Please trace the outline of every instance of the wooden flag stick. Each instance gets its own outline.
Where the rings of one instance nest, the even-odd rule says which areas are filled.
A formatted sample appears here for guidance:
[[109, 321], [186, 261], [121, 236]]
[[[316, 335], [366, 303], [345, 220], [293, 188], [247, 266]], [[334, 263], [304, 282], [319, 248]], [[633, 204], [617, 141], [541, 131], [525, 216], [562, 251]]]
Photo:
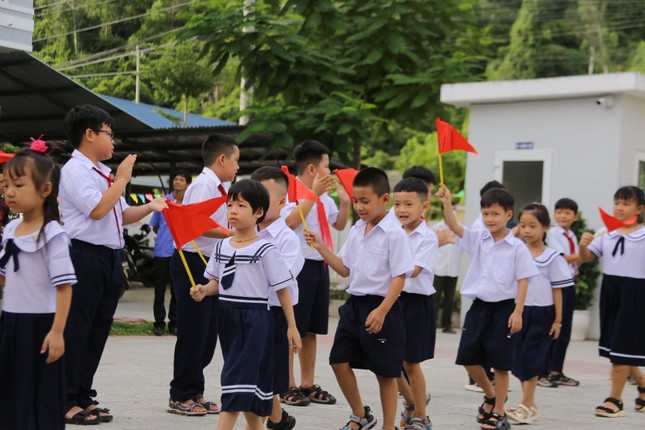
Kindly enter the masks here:
[[192, 245], [195, 249], [197, 253], [200, 257], [202, 261], [203, 261], [205, 265], [209, 265], [207, 261], [200, 250], [197, 246], [193, 239], [191, 242]]
[[180, 247], [178, 250], [181, 259], [186, 271], [189, 278], [191, 284], [191, 288], [195, 288], [196, 286], [194, 279], [190, 270], [184, 254], [182, 249]]
[[[304, 230], [308, 230], [308, 228], [305, 220], [304, 215], [300, 206], [299, 203], [296, 203], [303, 226]], [[314, 250], [315, 249], [313, 245], [314, 244], [310, 244], [312, 250]]]
[[439, 165], [440, 181], [440, 185], [444, 185], [443, 174], [442, 157], [441, 153], [438, 153]]

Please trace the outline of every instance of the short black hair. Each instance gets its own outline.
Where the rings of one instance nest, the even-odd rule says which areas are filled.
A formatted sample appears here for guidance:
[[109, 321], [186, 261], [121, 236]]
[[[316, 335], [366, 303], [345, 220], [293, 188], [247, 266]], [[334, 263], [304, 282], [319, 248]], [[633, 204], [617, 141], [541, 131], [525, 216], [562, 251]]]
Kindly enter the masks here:
[[429, 169], [425, 167], [421, 166], [413, 166], [406, 170], [403, 174], [403, 179], [410, 178], [417, 178], [426, 182], [426, 185], [435, 184], [437, 183], [436, 178], [433, 172]]
[[232, 185], [228, 193], [228, 201], [235, 201], [241, 198], [249, 203], [254, 214], [259, 208], [263, 208], [263, 212], [262, 216], [258, 218], [257, 223], [261, 223], [264, 219], [269, 208], [270, 200], [269, 194], [265, 187], [255, 180], [247, 179], [243, 179]]
[[513, 210], [514, 206], [514, 199], [510, 192], [503, 188], [492, 188], [485, 192], [481, 199], [480, 203], [481, 209], [492, 207], [495, 203], [502, 207], [506, 211]]
[[353, 181], [353, 187], [372, 187], [375, 193], [380, 196], [390, 193], [390, 187], [388, 178], [384, 170], [373, 167], [367, 167], [358, 172]]
[[192, 182], [192, 175], [186, 170], [177, 170], [173, 175], [171, 179], [171, 184], [169, 185], [172, 185], [172, 181], [178, 176], [180, 176], [184, 178], [185, 179], [187, 184], [191, 184]]
[[250, 179], [260, 182], [267, 180], [273, 180], [277, 183], [287, 188], [289, 183], [288, 176], [280, 169], [276, 167], [272, 166], [264, 166], [255, 170], [252, 174]]
[[494, 180], [487, 182], [480, 190], [480, 197], [484, 197], [483, 196], [488, 190], [497, 188], [502, 189], [506, 189], [504, 185], [496, 180]]
[[223, 134], [214, 134], [207, 137], [202, 144], [202, 154], [204, 166], [211, 166], [222, 153], [227, 157], [231, 157], [238, 145], [234, 138], [231, 136]]
[[576, 215], [578, 212], [578, 207], [577, 203], [573, 200], [569, 198], [560, 198], [555, 204], [555, 210], [562, 209], [567, 209], [572, 210]]
[[[614, 195], [614, 200], [621, 199], [628, 201], [633, 200], [637, 203], [635, 204], [645, 207], [645, 195], [642, 189], [636, 186], [624, 186], [619, 188]], [[638, 218], [638, 223], [643, 222], [644, 213], [642, 211]]]
[[67, 112], [64, 118], [64, 127], [69, 140], [73, 147], [77, 149], [82, 142], [84, 133], [88, 129], [98, 132], [103, 126], [103, 124], [107, 124], [110, 128], [114, 128], [114, 120], [106, 111], [93, 105], [87, 104], [75, 106]]
[[424, 180], [414, 177], [409, 177], [403, 179], [395, 185], [394, 189], [394, 193], [403, 192], [413, 192], [418, 194], [420, 199], [423, 201], [427, 200], [428, 196], [428, 184]]
[[293, 153], [296, 166], [297, 174], [299, 175], [303, 173], [309, 164], [319, 164], [325, 154], [330, 155], [331, 151], [326, 146], [319, 142], [314, 140], [305, 140], [296, 146]]

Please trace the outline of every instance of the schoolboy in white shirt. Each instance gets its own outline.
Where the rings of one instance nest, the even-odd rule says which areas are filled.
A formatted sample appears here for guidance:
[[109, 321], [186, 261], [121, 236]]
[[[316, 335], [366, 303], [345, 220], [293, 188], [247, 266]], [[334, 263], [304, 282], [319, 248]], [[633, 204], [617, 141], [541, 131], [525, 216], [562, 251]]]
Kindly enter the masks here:
[[433, 296], [435, 292], [433, 285], [434, 271], [438, 249], [438, 240], [436, 235], [426, 224], [422, 216], [429, 208], [427, 184], [423, 180], [411, 177], [402, 180], [394, 188], [394, 210], [398, 219], [408, 236], [411, 254], [413, 255], [415, 269], [411, 276], [407, 279], [399, 300], [403, 313], [405, 325], [405, 348], [403, 365], [409, 381], [409, 386], [402, 375], [399, 379], [399, 390], [405, 398], [401, 424], [404, 429], [414, 429], [431, 430], [432, 424], [426, 413], [426, 382], [420, 363], [434, 357], [436, 330], [436, 321]]
[[[298, 285], [295, 279], [300, 272], [304, 264], [304, 258], [300, 250], [300, 241], [296, 234], [288, 227], [280, 214], [281, 209], [285, 206], [288, 187], [288, 177], [282, 170], [276, 167], [266, 166], [258, 169], [251, 174], [251, 179], [259, 182], [267, 189], [270, 199], [269, 208], [264, 219], [259, 225], [258, 236], [276, 246], [282, 256], [294, 279], [288, 288], [294, 307], [298, 302]], [[275, 355], [274, 362], [273, 409], [271, 414], [268, 418], [267, 425], [268, 429], [285, 430], [293, 428], [297, 420], [280, 407], [279, 394], [289, 390], [290, 350], [287, 338], [287, 323], [278, 298], [274, 291], [269, 291], [269, 306], [274, 319], [274, 349]]]
[[[548, 230], [546, 242], [547, 246], [559, 252], [569, 264], [573, 278], [577, 278], [580, 262], [579, 247], [577, 237], [571, 229], [572, 224], [578, 220], [578, 204], [570, 198], [561, 198], [556, 202], [554, 217], [557, 224]], [[562, 325], [559, 337], [553, 342], [548, 375], [539, 380], [538, 385], [546, 387], [571, 386], [578, 386], [580, 382], [563, 374], [563, 366], [570, 340], [573, 317], [576, 299], [575, 284], [562, 289]]]
[[356, 430], [374, 428], [376, 420], [368, 406], [363, 405], [353, 368], [367, 368], [375, 374], [378, 382], [383, 411], [383, 429], [393, 430], [396, 412], [397, 392], [396, 378], [400, 376], [403, 363], [405, 329], [402, 312], [398, 300], [407, 276], [411, 274], [414, 268], [408, 239], [400, 224], [387, 216], [386, 206], [390, 198], [388, 177], [382, 169], [366, 168], [357, 173], [353, 183], [353, 193], [354, 209], [361, 219], [353, 226], [347, 239], [338, 255], [334, 254], [322, 241], [318, 234], [305, 232], [308, 242], [313, 244], [333, 269], [343, 277], [350, 276], [348, 292], [351, 296], [339, 310], [340, 316], [330, 356], [330, 364], [352, 411], [347, 427]]
[[166, 207], [164, 199], [156, 199], [145, 205], [129, 207], [123, 196], [126, 187], [131, 177], [136, 155], [128, 155], [117, 168], [115, 179], [111, 174], [111, 169], [101, 162], [111, 158], [114, 148], [113, 120], [106, 111], [91, 105], [80, 105], [73, 108], [65, 115], [64, 124], [68, 138], [74, 148], [71, 158], [61, 170], [59, 202], [62, 225], [72, 240], [70, 254], [78, 281], [73, 287], [72, 303], [65, 332], [66, 354], [65, 386], [67, 408], [66, 418], [89, 424], [112, 421], [113, 417], [106, 408], [99, 408], [93, 382], [109, 333], [124, 281], [122, 272], [123, 224], [134, 223], [153, 211], [159, 211]]
[[[315, 383], [315, 365], [318, 334], [328, 334], [329, 291], [330, 287], [328, 269], [319, 253], [306, 244], [303, 235], [304, 228], [298, 208], [293, 204], [285, 208], [286, 223], [299, 236], [301, 243], [301, 250], [306, 262], [297, 278], [299, 291], [299, 303], [294, 309], [297, 324], [302, 340], [302, 348], [299, 353], [301, 376], [300, 386], [296, 386], [295, 379], [290, 382], [291, 388], [280, 396], [284, 403], [299, 406], [306, 406], [311, 402], [323, 404], [333, 404], [337, 402], [335, 397]], [[294, 156], [297, 172], [297, 178], [318, 197], [318, 201], [301, 200], [300, 205], [308, 230], [321, 234], [331, 226], [340, 232], [345, 228], [349, 214], [349, 197], [341, 186], [337, 186], [340, 203], [340, 208], [336, 207], [334, 200], [326, 194], [333, 187], [334, 181], [329, 168], [330, 150], [318, 141], [306, 140], [294, 148]]]
[[[482, 429], [510, 429], [504, 408], [509, 382], [508, 371], [512, 369], [515, 339], [512, 335], [522, 330], [522, 313], [527, 291], [528, 278], [539, 274], [538, 270], [525, 245], [506, 228], [507, 222], [512, 218], [514, 202], [512, 195], [504, 189], [494, 188], [485, 192], [481, 199], [482, 219], [486, 229], [474, 230], [459, 225], [453, 212], [449, 190], [443, 185], [435, 195], [443, 202], [445, 223], [458, 236], [456, 244], [471, 255], [471, 262], [460, 293], [474, 301], [465, 318], [456, 364], [464, 365], [473, 379], [483, 388], [485, 397], [477, 417]], [[494, 386], [486, 375], [485, 368], [489, 363], [494, 368], [495, 380]]]
[[[217, 319], [218, 305], [218, 296], [210, 296], [199, 302], [195, 302], [190, 296], [191, 283], [177, 250], [171, 256], [171, 276], [176, 299], [177, 337], [175, 348], [173, 366], [173, 378], [170, 384], [170, 396], [167, 412], [188, 416], [211, 414], [219, 414], [219, 408], [214, 402], [205, 400], [204, 395], [205, 382], [203, 369], [210, 363], [216, 346], [218, 333]], [[204, 168], [186, 190], [183, 201], [185, 205], [228, 195], [223, 183], [233, 181], [239, 168], [238, 163], [240, 152], [235, 140], [231, 136], [214, 134], [208, 137], [202, 145]], [[182, 247], [184, 255], [195, 282], [204, 285], [207, 281], [204, 275], [204, 263], [191, 242]], [[228, 235], [223, 229], [217, 228], [208, 231], [193, 241], [207, 260], [211, 255], [216, 243]], [[223, 227], [227, 227], [226, 204], [223, 204], [211, 217]]]

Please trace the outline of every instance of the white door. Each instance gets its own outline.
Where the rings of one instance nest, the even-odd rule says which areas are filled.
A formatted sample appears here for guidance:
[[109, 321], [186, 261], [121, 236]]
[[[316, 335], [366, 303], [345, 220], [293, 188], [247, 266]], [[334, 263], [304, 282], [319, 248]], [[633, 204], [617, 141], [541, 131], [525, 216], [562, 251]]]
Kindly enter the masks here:
[[[552, 151], [518, 150], [516, 151], [497, 151], [494, 156], [493, 177], [504, 185], [512, 194], [515, 200], [515, 214], [526, 204], [532, 202], [539, 202], [551, 208], [550, 195], [551, 161]], [[513, 220], [518, 221], [515, 216]]]

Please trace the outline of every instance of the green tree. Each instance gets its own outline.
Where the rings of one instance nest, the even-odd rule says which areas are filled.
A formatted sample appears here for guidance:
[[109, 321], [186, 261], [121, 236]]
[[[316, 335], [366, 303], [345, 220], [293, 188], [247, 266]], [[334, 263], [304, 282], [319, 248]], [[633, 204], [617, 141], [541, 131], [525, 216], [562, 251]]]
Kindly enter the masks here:
[[[432, 117], [444, 111], [438, 100], [441, 83], [474, 79], [471, 70], [476, 67], [485, 40], [468, 18], [472, 2], [451, 0], [373, 0], [369, 1], [347, 0], [258, 1], [249, 9], [242, 0], [228, 1], [221, 14], [199, 14], [193, 17], [182, 34], [183, 39], [196, 38], [204, 43], [218, 74], [232, 58], [238, 60], [237, 75], [246, 77], [247, 90], [253, 89], [253, 105], [246, 112], [252, 119], [242, 138], [259, 131], [273, 132], [276, 146], [291, 147], [296, 140], [314, 138], [321, 141], [357, 166], [360, 160], [361, 146], [369, 143], [375, 129], [384, 128], [393, 121], [410, 127], [432, 129]], [[463, 15], [464, 19], [454, 19], [455, 15]]]
[[187, 126], [187, 119], [189, 99], [201, 95], [213, 87], [213, 81], [210, 64], [200, 56], [198, 52], [191, 46], [179, 44], [164, 50], [163, 54], [155, 61], [151, 62], [144, 72], [144, 77], [150, 80], [151, 85], [155, 92], [155, 98], [161, 101], [165, 104], [169, 104], [181, 102], [183, 106], [182, 110], [184, 114], [183, 127]]

